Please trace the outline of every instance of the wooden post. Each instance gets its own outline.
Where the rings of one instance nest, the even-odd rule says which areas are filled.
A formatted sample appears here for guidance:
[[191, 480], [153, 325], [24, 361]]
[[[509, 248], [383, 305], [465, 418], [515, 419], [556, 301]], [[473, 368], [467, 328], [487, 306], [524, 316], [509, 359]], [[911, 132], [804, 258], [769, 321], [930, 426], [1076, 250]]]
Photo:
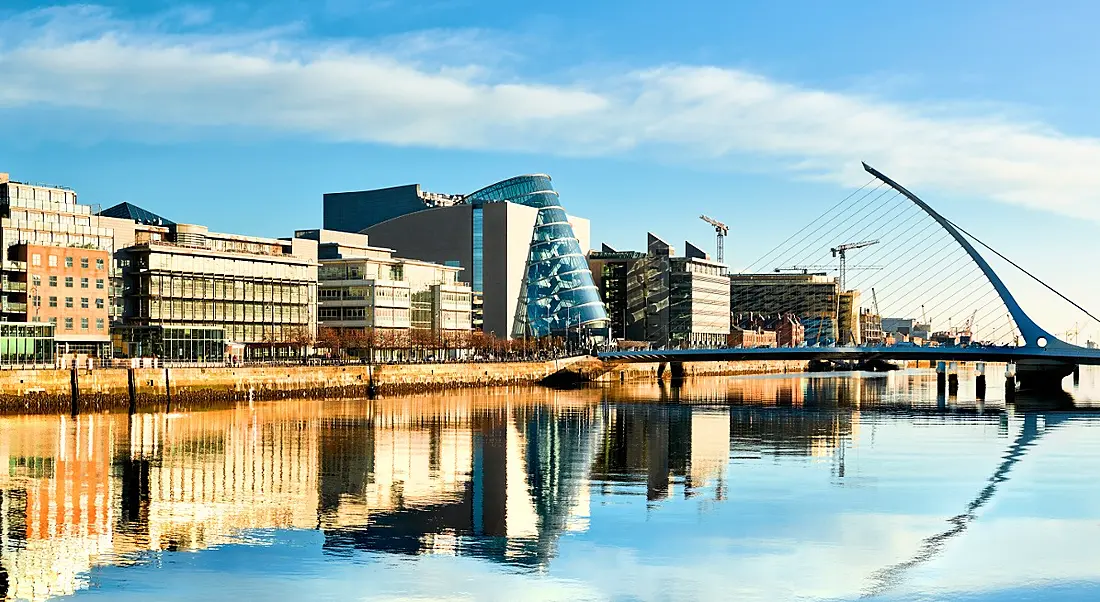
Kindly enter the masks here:
[[79, 382], [77, 366], [75, 360], [71, 369], [71, 416], [77, 416], [79, 412]]
[[169, 370], [167, 366], [164, 368], [165, 378], [165, 386], [167, 403], [166, 404], [166, 413], [171, 413], [171, 405], [172, 401], [170, 383]]
[[132, 415], [136, 413], [136, 376], [134, 367], [130, 367], [128, 370], [128, 383], [129, 405], [129, 414]]

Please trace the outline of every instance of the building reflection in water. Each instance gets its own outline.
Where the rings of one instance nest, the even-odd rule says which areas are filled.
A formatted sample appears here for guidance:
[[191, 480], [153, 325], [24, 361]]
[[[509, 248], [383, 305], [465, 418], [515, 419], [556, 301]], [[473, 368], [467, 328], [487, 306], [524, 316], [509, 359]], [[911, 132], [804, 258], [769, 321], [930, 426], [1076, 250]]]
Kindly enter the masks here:
[[652, 384], [565, 391], [526, 389], [462, 392], [370, 401], [284, 401], [178, 414], [0, 417], [0, 453], [7, 457], [9, 471], [0, 478], [0, 597], [43, 600], [88, 586], [88, 571], [98, 565], [140, 562], [159, 552], [250, 542], [256, 529], [320, 529], [328, 554], [375, 553], [468, 555], [523, 566], [542, 567], [556, 555], [562, 536], [587, 529], [592, 497], [625, 491], [642, 493], [654, 503], [672, 497], [724, 500], [730, 454], [831, 455], [858, 431], [858, 409], [886, 398], [885, 379], [694, 379], [675, 389]]

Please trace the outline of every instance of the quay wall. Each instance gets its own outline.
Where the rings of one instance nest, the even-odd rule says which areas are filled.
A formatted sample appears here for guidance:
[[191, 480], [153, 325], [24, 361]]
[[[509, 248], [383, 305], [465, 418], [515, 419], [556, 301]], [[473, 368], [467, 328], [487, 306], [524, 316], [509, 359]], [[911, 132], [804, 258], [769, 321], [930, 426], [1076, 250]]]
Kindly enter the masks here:
[[[222, 401], [291, 398], [352, 398], [454, 388], [529, 385], [540, 383], [550, 375], [570, 370], [583, 374], [583, 379], [607, 382], [656, 378], [659, 364], [605, 364], [591, 358], [570, 358], [556, 361], [536, 362], [319, 366], [282, 366], [143, 368], [133, 369], [135, 407], [162, 407], [169, 402], [172, 408], [185, 409], [193, 405]], [[0, 370], [0, 412], [44, 412], [72, 410], [72, 371], [46, 369], [42, 370]], [[122, 368], [77, 369], [78, 411], [95, 411], [126, 408], [130, 405], [129, 384], [130, 370]], [[805, 370], [805, 362], [713, 362], [685, 364], [685, 377], [700, 376], [798, 372]], [[663, 377], [669, 379], [669, 371], [665, 370]]]
[[[802, 373], [807, 370], [808, 362], [804, 361], [787, 360], [783, 361], [749, 361], [727, 362], [684, 362], [684, 377], [753, 375], [762, 374]], [[660, 370], [661, 363], [626, 363], [622, 364], [608, 364], [610, 370], [600, 377], [599, 381], [626, 381], [638, 379], [656, 379]], [[666, 365], [662, 378], [671, 378], [671, 372]]]

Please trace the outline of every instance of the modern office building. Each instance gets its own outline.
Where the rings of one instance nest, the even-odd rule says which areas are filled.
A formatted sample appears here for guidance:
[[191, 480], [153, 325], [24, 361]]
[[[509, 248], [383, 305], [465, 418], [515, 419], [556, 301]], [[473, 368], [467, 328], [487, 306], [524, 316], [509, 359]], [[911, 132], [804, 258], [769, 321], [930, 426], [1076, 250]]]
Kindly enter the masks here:
[[[205, 226], [174, 223], [159, 217], [145, 220], [167, 226], [136, 224], [135, 244], [120, 251], [124, 258], [123, 324], [115, 343], [116, 351], [125, 343], [139, 350], [144, 341], [175, 341], [171, 345], [163, 344], [164, 359], [176, 361], [221, 361], [218, 340], [231, 350], [240, 349], [241, 360], [296, 356], [305, 352], [317, 334], [317, 242], [302, 238], [277, 239], [210, 232]], [[148, 327], [162, 330], [151, 334]]]
[[601, 250], [589, 252], [587, 256], [589, 269], [606, 307], [610, 325], [610, 336], [621, 340], [630, 338], [626, 326], [629, 322], [628, 317], [628, 275], [632, 267], [639, 261], [647, 257], [646, 252], [628, 251], [618, 251], [603, 243]]
[[0, 173], [0, 247], [3, 253], [2, 264], [0, 322], [51, 324], [58, 349], [62, 353], [85, 353], [93, 355], [107, 355], [110, 346], [111, 284], [116, 272], [111, 258], [116, 246], [111, 221], [95, 215], [91, 206], [79, 203], [75, 191], [63, 187], [40, 185], [14, 181], [5, 173]]
[[730, 276], [730, 293], [732, 314], [758, 313], [768, 315], [794, 314], [805, 328], [805, 340], [808, 345], [833, 344], [838, 340], [838, 315], [840, 296], [839, 285], [835, 279], [822, 274], [800, 274], [766, 273], [762, 274], [735, 274]]
[[646, 257], [635, 262], [627, 273], [628, 321], [626, 328], [629, 339], [649, 342], [658, 348], [719, 347], [727, 344], [730, 331], [730, 313], [729, 280], [726, 266], [709, 260], [706, 254], [690, 243], [686, 243], [686, 254], [677, 258], [671, 246], [649, 232]]
[[320, 327], [353, 330], [378, 336], [377, 343], [392, 342], [390, 346], [401, 340], [417, 333], [429, 333], [428, 337], [419, 337], [442, 348], [455, 349], [471, 329], [471, 288], [459, 281], [460, 267], [394, 257], [391, 249], [369, 246], [367, 235], [325, 230], [303, 230], [295, 232], [295, 237], [315, 241], [318, 245], [319, 266], [318, 318]]
[[838, 345], [860, 345], [862, 341], [860, 310], [859, 305], [860, 295], [858, 291], [842, 291], [838, 296], [837, 321], [839, 329], [838, 338]]
[[566, 215], [548, 175], [526, 175], [505, 180], [466, 195], [449, 195], [422, 191], [419, 185], [324, 195], [324, 229], [368, 234], [372, 243], [395, 251], [398, 256], [461, 267], [469, 278], [474, 299], [474, 323], [487, 332], [503, 337], [559, 335], [583, 332], [605, 334], [608, 318], [584, 256], [589, 237], [589, 221]]

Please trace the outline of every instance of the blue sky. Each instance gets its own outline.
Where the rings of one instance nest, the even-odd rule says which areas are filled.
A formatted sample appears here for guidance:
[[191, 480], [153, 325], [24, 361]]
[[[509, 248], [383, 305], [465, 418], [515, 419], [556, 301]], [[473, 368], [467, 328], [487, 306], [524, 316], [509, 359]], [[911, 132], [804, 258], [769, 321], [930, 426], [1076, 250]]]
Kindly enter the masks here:
[[[1100, 168], [1100, 83], [1087, 76], [1100, 68], [1100, 46], [1091, 29], [1100, 12], [1093, 3], [973, 2], [786, 3], [571, 1], [540, 4], [451, 0], [415, 1], [121, 2], [53, 6], [9, 0], [0, 9], [0, 117], [5, 125], [0, 167], [18, 179], [65, 184], [77, 189], [84, 201], [108, 206], [125, 199], [180, 221], [200, 222], [221, 230], [272, 236], [319, 224], [321, 193], [416, 182], [441, 192], [466, 192], [517, 173], [550, 172], [569, 210], [592, 220], [593, 242], [640, 248], [649, 229], [680, 246], [685, 238], [712, 248], [714, 235], [696, 216], [705, 212], [736, 226], [726, 249], [732, 267], [747, 265], [865, 180], [858, 163], [864, 159], [914, 189], [946, 214], [1092, 308], [1100, 308], [1100, 283], [1081, 274], [1100, 262]], [[1047, 297], [1024, 290], [1024, 304], [1054, 330], [1076, 321], [1045, 305]]]

